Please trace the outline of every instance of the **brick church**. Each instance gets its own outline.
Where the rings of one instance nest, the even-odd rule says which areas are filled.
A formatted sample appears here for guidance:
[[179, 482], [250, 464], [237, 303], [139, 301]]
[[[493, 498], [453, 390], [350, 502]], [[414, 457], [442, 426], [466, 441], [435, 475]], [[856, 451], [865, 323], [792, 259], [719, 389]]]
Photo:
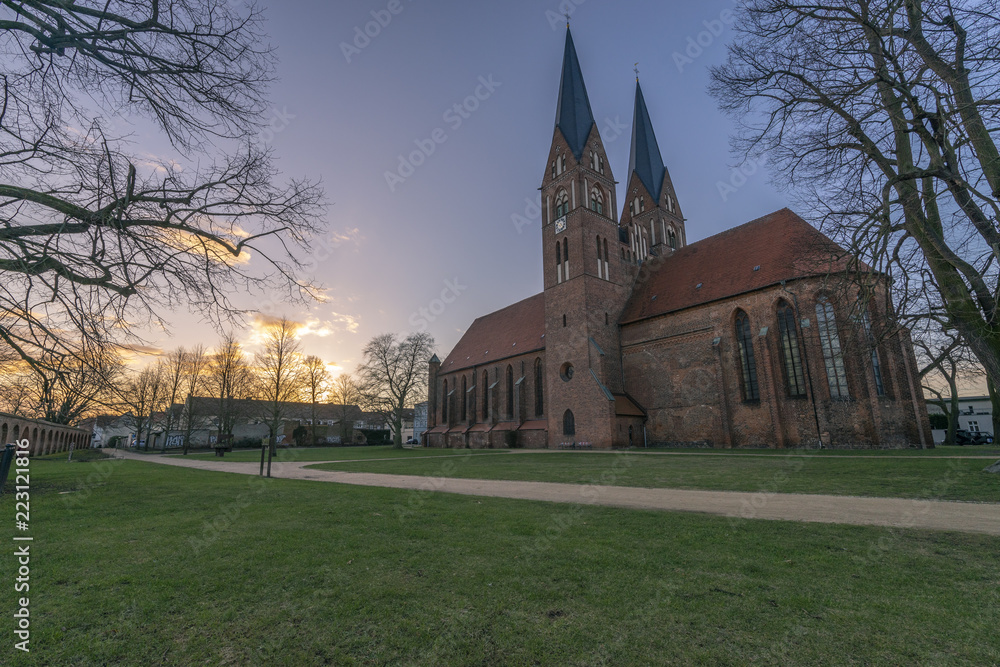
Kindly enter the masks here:
[[859, 291], [844, 250], [787, 208], [688, 245], [682, 209], [661, 155], [640, 86], [637, 81], [625, 203], [617, 217], [616, 184], [591, 108], [571, 34], [567, 31], [554, 134], [541, 186], [544, 292], [477, 319], [442, 363], [436, 355], [429, 363], [427, 446], [487, 448], [515, 447], [552, 448], [575, 444], [599, 448], [692, 443], [717, 447], [901, 447], [933, 443], [911, 343], [906, 333], [876, 336], [886, 322], [885, 298], [875, 298], [864, 308], [857, 307]]

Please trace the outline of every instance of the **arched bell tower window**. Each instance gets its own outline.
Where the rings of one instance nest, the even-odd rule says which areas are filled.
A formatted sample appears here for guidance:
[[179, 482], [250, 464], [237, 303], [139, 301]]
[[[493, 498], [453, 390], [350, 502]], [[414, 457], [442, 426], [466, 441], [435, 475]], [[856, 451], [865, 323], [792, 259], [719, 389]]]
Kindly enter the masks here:
[[575, 418], [571, 410], [566, 410], [563, 417], [563, 435], [566, 435], [570, 436], [575, 435]]
[[604, 212], [604, 196], [600, 188], [595, 186], [591, 191], [590, 196], [590, 209], [603, 216]]
[[749, 402], [759, 401], [759, 391], [757, 373], [753, 345], [753, 335], [749, 319], [746, 313], [738, 310], [735, 321], [735, 326], [741, 373], [741, 385], [744, 401]]
[[564, 280], [568, 280], [570, 276], [569, 269], [569, 261], [568, 242], [568, 238], [563, 238], [563, 249], [562, 253], [563, 263], [563, 269], [562, 274]]
[[673, 229], [670, 229], [668, 233], [668, 238], [669, 246], [673, 249], [677, 249], [677, 242], [676, 235]]
[[565, 190], [560, 190], [556, 197], [555, 216], [557, 219], [568, 214], [569, 210], [569, 197]]
[[557, 279], [557, 284], [562, 282], [563, 278], [562, 270], [563, 266], [562, 253], [562, 243], [557, 240], [556, 245], [556, 257]]

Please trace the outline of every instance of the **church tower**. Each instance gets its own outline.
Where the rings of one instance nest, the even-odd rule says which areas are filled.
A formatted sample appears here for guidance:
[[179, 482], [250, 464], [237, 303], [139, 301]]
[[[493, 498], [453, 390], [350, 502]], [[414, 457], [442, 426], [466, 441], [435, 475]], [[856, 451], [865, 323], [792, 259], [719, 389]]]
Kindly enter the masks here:
[[564, 442], [589, 442], [598, 447], [621, 443], [626, 436], [617, 436], [615, 395], [623, 392], [618, 320], [629, 295], [636, 265], [625, 257], [629, 239], [621, 234], [616, 218], [615, 183], [599, 131], [595, 123], [571, 33], [568, 27], [554, 133], [541, 188], [545, 299], [546, 407], [550, 448]]
[[684, 220], [669, 173], [664, 164], [645, 102], [641, 87], [637, 78], [629, 168], [629, 180], [621, 220], [622, 227], [628, 230], [633, 239], [632, 245], [642, 259], [650, 253], [662, 255], [687, 244]]

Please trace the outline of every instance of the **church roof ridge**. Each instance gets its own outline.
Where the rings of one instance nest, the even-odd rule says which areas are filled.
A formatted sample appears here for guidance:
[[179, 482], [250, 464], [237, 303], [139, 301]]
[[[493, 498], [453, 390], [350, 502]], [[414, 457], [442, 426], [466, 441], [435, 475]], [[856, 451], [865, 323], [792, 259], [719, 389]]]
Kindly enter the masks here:
[[542, 292], [488, 314], [476, 318], [442, 364], [441, 372], [446, 373], [486, 364], [544, 349], [545, 320], [544, 311], [546, 295]]
[[580, 160], [592, 127], [595, 123], [582, 73], [571, 33], [567, 26], [563, 66], [560, 83], [555, 125], [560, 129], [575, 157]]
[[656, 203], [660, 201], [666, 170], [640, 85], [637, 79], [636, 84], [632, 134], [629, 163], [629, 173], [636, 173]]
[[[792, 280], [848, 270], [850, 266], [849, 254], [845, 249], [789, 209], [783, 208], [683, 247], [662, 258], [660, 266], [648, 271], [646, 279], [637, 283], [620, 319], [620, 323], [625, 324], [663, 315], [779, 284], [783, 280]], [[868, 269], [864, 264], [858, 264], [859, 271]]]

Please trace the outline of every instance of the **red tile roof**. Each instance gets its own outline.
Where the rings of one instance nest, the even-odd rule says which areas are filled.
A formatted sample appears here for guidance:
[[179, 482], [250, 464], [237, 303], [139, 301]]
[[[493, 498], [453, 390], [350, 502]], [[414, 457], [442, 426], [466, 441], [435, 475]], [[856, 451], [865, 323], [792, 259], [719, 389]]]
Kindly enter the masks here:
[[545, 311], [544, 292], [475, 320], [441, 366], [440, 373], [448, 373], [475, 366], [490, 363], [513, 356], [544, 349]]
[[782, 281], [843, 271], [848, 268], [848, 256], [846, 251], [793, 212], [786, 208], [684, 247], [663, 258], [647, 260], [620, 319], [621, 324], [630, 323], [775, 285]]

